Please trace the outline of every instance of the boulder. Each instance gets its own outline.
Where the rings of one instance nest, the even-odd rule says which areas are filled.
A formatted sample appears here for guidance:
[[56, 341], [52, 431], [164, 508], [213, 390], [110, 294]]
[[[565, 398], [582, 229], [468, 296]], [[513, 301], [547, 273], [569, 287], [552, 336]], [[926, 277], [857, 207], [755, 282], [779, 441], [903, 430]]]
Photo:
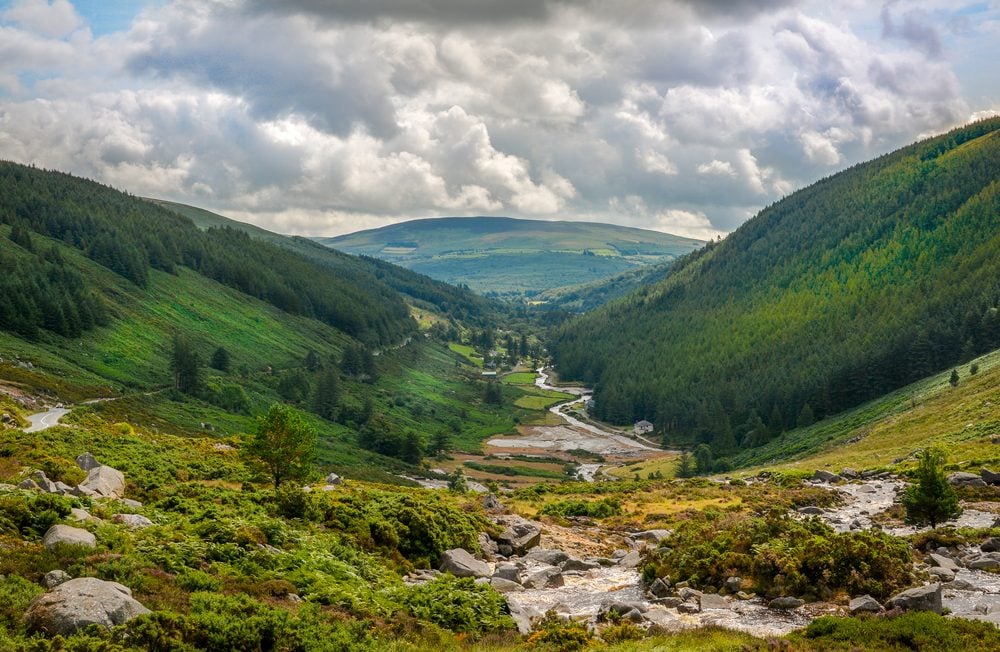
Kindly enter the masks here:
[[490, 577], [492, 573], [488, 564], [475, 558], [467, 551], [460, 548], [445, 551], [442, 555], [440, 570], [454, 575], [460, 577]]
[[678, 617], [665, 609], [652, 609], [643, 614], [645, 621], [649, 622], [658, 627], [666, 630], [679, 628], [680, 625]]
[[618, 560], [618, 565], [625, 568], [637, 568], [641, 562], [642, 558], [641, 554], [637, 551], [631, 551]]
[[665, 598], [669, 596], [670, 592], [670, 586], [662, 579], [658, 578], [652, 582], [649, 588], [649, 593], [656, 598]]
[[31, 478], [41, 490], [50, 493], [58, 493], [58, 488], [56, 484], [47, 478], [45, 472], [38, 470], [32, 474]]
[[70, 490], [70, 494], [74, 496], [81, 497], [88, 497], [95, 498], [99, 497], [98, 494], [91, 489], [79, 485]]
[[490, 578], [489, 582], [494, 589], [501, 593], [516, 592], [525, 591], [524, 587], [519, 583], [505, 579], [501, 577], [493, 576], [495, 577]]
[[653, 602], [666, 608], [675, 608], [679, 606], [683, 601], [680, 597], [674, 596], [667, 596], [662, 598], [656, 598]]
[[131, 529], [140, 529], [152, 526], [153, 522], [148, 518], [144, 516], [135, 514], [117, 514], [113, 516], [112, 520], [116, 523], [122, 524]]
[[980, 549], [984, 552], [1000, 552], [1000, 537], [991, 537], [984, 542], [980, 545]]
[[560, 569], [554, 568], [546, 568], [536, 572], [526, 578], [521, 584], [526, 588], [533, 589], [557, 588], [565, 585], [564, 579]]
[[946, 477], [949, 483], [955, 486], [970, 485], [975, 481], [982, 482], [980, 476], [976, 474], [965, 472], [953, 472]]
[[790, 610], [798, 608], [804, 605], [806, 601], [795, 597], [787, 596], [785, 597], [779, 597], [772, 600], [768, 603], [769, 608], [779, 610]]
[[998, 473], [986, 468], [982, 468], [980, 473], [981, 479], [985, 482], [990, 485], [1000, 485], [1000, 473]]
[[86, 452], [76, 457], [75, 461], [78, 467], [84, 471], [89, 471], [94, 468], [101, 466], [101, 465], [90, 452]]
[[496, 556], [499, 552], [497, 543], [484, 532], [480, 532], [478, 536], [478, 542], [484, 558], [488, 560], [495, 560]]
[[77, 578], [62, 583], [33, 601], [25, 614], [25, 621], [30, 632], [40, 632], [50, 636], [57, 635], [69, 635], [90, 625], [97, 625], [106, 629], [123, 624], [140, 615], [149, 613], [148, 609], [132, 598], [130, 589], [122, 585], [93, 578]]
[[330, 485], [339, 485], [343, 482], [341, 478], [338, 474], [330, 472], [325, 479], [325, 484]]
[[493, 574], [492, 578], [501, 578], [512, 582], [519, 583], [521, 581], [519, 568], [513, 564], [498, 564]]
[[883, 609], [879, 602], [869, 595], [864, 595], [850, 600], [849, 607], [850, 614], [855, 614], [863, 612], [869, 612], [874, 613], [881, 612]]
[[658, 544], [672, 534], [671, 530], [661, 529], [654, 529], [633, 533], [630, 536], [637, 541], [642, 541], [653, 544]]
[[560, 564], [560, 568], [564, 571], [589, 571], [601, 567], [601, 565], [598, 561], [592, 560], [582, 560], [574, 558], [570, 558]]
[[630, 612], [635, 611], [642, 613], [646, 613], [650, 608], [645, 604], [641, 602], [635, 601], [607, 600], [601, 604], [598, 610], [598, 618], [604, 620], [613, 613], [619, 616], [624, 616]]
[[956, 579], [948, 584], [948, 588], [952, 590], [969, 591], [980, 591], [985, 590], [963, 579]]
[[17, 488], [29, 490], [40, 490], [39, 485], [35, 481], [30, 478], [26, 478], [19, 483], [18, 482]]
[[861, 476], [859, 472], [854, 469], [849, 467], [844, 467], [840, 474], [843, 478], [853, 480], [860, 479]]
[[72, 579], [72, 577], [65, 571], [58, 569], [47, 572], [42, 579], [42, 583], [46, 588], [51, 589]]
[[872, 484], [866, 484], [859, 487], [858, 490], [859, 493], [869, 494], [878, 492], [876, 486]]
[[816, 470], [813, 476], [813, 481], [831, 483], [839, 482], [843, 480], [839, 475], [825, 470]]
[[531, 523], [519, 523], [509, 526], [497, 539], [500, 544], [510, 546], [512, 554], [523, 555], [530, 549], [538, 545], [540, 541], [541, 531], [539, 527]]
[[701, 610], [697, 602], [684, 602], [676, 606], [678, 613], [692, 614], [697, 613]]
[[966, 562], [966, 567], [970, 569], [981, 570], [994, 570], [1000, 568], [1000, 553], [994, 553], [985, 553]]
[[726, 578], [725, 584], [725, 588], [732, 593], [736, 593], [741, 589], [742, 585], [742, 578], [734, 576]]
[[942, 614], [942, 592], [940, 583], [935, 583], [924, 586], [909, 589], [894, 596], [886, 603], [886, 608], [899, 608], [905, 611], [912, 610], [932, 611], [938, 614]]
[[820, 515], [825, 513], [823, 509], [819, 507], [813, 506], [806, 506], [798, 508], [797, 513], [805, 515]]
[[727, 610], [731, 609], [731, 605], [728, 600], [722, 596], [715, 594], [703, 594], [698, 597], [698, 602], [700, 611], [715, 610]]
[[527, 553], [524, 557], [526, 559], [536, 561], [553, 566], [558, 566], [569, 559], [569, 555], [561, 550], [550, 549], [534, 548]]
[[928, 562], [933, 566], [947, 569], [953, 571], [959, 570], [960, 566], [952, 558], [936, 553], [932, 553], [927, 556]]
[[931, 576], [941, 582], [950, 582], [954, 580], [956, 575], [954, 570], [941, 567], [931, 567], [928, 572]]
[[143, 504], [141, 502], [131, 499], [123, 498], [116, 501], [125, 507], [132, 509], [138, 509], [142, 508]]
[[58, 524], [49, 528], [43, 538], [43, 544], [46, 548], [52, 550], [56, 545], [79, 546], [90, 548], [96, 547], [96, 539], [95, 535], [86, 530], [65, 525]]
[[678, 594], [683, 600], [687, 601], [698, 598], [702, 595], [702, 592], [692, 588], [685, 586], [678, 589]]
[[502, 505], [496, 495], [492, 493], [488, 493], [483, 500], [483, 504], [485, 509], [491, 511], [498, 510], [502, 509]]
[[125, 484], [124, 475], [118, 470], [108, 466], [100, 465], [89, 470], [87, 478], [77, 488], [89, 490], [98, 496], [108, 498], [124, 498]]

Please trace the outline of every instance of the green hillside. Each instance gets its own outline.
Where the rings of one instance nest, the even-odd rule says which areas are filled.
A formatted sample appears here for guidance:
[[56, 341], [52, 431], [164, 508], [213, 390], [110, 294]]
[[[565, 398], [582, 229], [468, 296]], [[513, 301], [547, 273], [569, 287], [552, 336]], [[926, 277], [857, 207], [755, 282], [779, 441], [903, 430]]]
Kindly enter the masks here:
[[499, 217], [469, 217], [416, 220], [332, 238], [319, 238], [319, 242], [345, 252], [377, 257], [449, 283], [466, 285], [483, 293], [507, 296], [531, 296], [541, 291], [603, 279], [636, 267], [674, 259], [701, 246], [700, 241], [658, 232], [612, 225], [578, 222], [525, 220]]
[[647, 417], [680, 441], [708, 441], [723, 456], [737, 449], [762, 445], [792, 425], [842, 411], [1000, 345], [1000, 132], [1000, 119], [993, 118], [933, 138], [827, 178], [767, 208], [719, 244], [709, 246], [675, 264], [665, 279], [565, 325], [553, 338], [551, 347], [562, 376], [597, 383], [596, 407], [599, 417], [619, 423]]

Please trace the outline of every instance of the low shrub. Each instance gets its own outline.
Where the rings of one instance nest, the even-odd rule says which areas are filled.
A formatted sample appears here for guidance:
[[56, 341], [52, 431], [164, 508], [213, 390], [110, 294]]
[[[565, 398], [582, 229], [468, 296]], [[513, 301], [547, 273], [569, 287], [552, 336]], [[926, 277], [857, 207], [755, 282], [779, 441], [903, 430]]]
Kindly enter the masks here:
[[622, 511], [620, 501], [614, 498], [606, 498], [596, 501], [573, 500], [559, 501], [546, 504], [542, 509], [541, 514], [565, 517], [576, 517], [605, 518], [620, 515]]
[[822, 617], [815, 620], [800, 633], [792, 634], [792, 643], [801, 642], [806, 649], [839, 650], [875, 649], [882, 650], [933, 650], [937, 652], [961, 652], [969, 650], [1000, 650], [1000, 631], [991, 623], [962, 619], [951, 619], [929, 612], [911, 612], [902, 615], [885, 617], [853, 618]]
[[403, 602], [414, 617], [456, 632], [486, 633], [507, 630], [514, 627], [513, 620], [504, 613], [506, 606], [503, 596], [490, 587], [476, 584], [472, 578], [459, 578], [449, 575], [444, 575], [432, 581], [409, 589], [403, 597]]

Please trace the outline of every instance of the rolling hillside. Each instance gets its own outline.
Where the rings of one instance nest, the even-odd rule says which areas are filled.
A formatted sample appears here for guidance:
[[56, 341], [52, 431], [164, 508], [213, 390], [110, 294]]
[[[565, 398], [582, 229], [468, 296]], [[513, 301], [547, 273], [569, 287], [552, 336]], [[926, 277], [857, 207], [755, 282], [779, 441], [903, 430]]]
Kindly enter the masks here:
[[349, 253], [378, 257], [440, 280], [464, 285], [483, 293], [507, 296], [531, 296], [541, 291], [603, 279], [636, 267], [674, 259], [697, 249], [703, 242], [659, 232], [595, 223], [524, 220], [498, 217], [421, 219], [337, 237], [316, 239], [325, 245]]
[[791, 426], [850, 408], [1000, 345], [1000, 119], [993, 118], [924, 141], [823, 180], [767, 208], [727, 238], [679, 262], [663, 280], [567, 324], [554, 337], [551, 347], [562, 376], [597, 383], [596, 408], [600, 417], [620, 423], [647, 417], [679, 441], [707, 442], [721, 455], [765, 444]]

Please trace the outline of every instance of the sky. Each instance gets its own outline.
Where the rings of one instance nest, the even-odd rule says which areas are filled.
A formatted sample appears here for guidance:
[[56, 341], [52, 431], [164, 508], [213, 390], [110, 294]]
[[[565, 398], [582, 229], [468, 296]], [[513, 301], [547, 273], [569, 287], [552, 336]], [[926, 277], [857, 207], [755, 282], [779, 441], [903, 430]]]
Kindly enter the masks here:
[[609, 222], [706, 239], [727, 233], [786, 194], [849, 166], [1000, 110], [1000, 1], [922, 0], [419, 0], [0, 0], [0, 158], [83, 175], [137, 195], [182, 201], [287, 234], [334, 235], [420, 217], [488, 215]]

